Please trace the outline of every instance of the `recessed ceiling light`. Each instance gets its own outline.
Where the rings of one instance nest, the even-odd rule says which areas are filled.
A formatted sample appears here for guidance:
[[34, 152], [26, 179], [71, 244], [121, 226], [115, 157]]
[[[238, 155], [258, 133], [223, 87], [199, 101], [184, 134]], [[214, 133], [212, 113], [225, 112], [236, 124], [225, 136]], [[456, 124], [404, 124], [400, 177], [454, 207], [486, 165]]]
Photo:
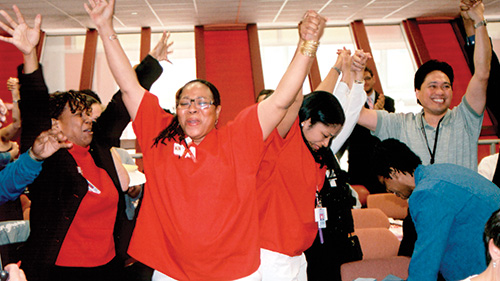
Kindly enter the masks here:
[[137, 15], [139, 13], [135, 12], [132, 12], [131, 15]]

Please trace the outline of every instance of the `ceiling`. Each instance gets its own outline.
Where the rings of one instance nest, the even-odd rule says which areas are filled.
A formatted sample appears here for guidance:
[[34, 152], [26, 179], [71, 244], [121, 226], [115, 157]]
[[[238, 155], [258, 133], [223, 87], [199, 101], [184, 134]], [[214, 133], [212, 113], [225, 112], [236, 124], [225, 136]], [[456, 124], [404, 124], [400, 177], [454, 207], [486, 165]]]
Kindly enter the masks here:
[[[149, 26], [154, 31], [164, 30], [179, 31], [193, 30], [193, 26], [200, 25], [246, 23], [257, 23], [259, 28], [271, 28], [295, 26], [307, 9], [316, 10], [329, 19], [327, 25], [344, 25], [355, 20], [363, 20], [366, 24], [389, 23], [399, 22], [404, 19], [423, 17], [454, 17], [458, 15], [458, 8], [459, 0], [116, 0], [115, 27], [118, 32], [140, 32], [140, 27]], [[30, 25], [37, 12], [43, 15], [42, 29], [49, 34], [82, 34], [89, 28], [94, 27], [83, 6], [84, 0], [0, 0], [0, 8], [5, 10], [12, 15], [12, 4], [17, 4]], [[500, 20], [500, 0], [484, 0], [486, 9], [485, 13], [487, 20]]]

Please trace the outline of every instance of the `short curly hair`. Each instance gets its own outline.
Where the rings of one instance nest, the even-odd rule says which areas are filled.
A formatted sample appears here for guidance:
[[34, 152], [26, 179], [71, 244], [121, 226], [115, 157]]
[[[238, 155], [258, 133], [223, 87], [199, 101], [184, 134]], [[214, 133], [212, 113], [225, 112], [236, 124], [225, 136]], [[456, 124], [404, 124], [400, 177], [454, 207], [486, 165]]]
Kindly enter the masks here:
[[64, 92], [55, 92], [50, 94], [49, 101], [49, 113], [51, 118], [58, 119], [64, 110], [67, 103], [71, 113], [74, 113], [79, 110], [87, 112], [91, 110], [92, 102], [88, 99], [86, 95], [79, 91], [71, 90]]

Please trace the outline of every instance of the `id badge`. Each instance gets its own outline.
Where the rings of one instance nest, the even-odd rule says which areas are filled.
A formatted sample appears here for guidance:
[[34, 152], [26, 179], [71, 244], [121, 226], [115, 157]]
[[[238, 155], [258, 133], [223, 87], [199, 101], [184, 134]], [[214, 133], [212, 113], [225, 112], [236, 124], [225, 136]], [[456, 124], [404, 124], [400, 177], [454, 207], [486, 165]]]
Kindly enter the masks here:
[[316, 207], [314, 211], [315, 213], [315, 220], [318, 224], [318, 228], [326, 228], [326, 221], [328, 220], [327, 215], [327, 211], [326, 207]]

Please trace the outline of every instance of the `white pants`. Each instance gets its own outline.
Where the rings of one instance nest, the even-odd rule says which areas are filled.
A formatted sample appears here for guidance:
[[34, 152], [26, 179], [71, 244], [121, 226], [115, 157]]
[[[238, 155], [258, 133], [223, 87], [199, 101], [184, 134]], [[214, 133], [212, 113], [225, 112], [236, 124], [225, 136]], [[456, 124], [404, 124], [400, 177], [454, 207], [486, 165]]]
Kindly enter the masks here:
[[[176, 280], [156, 270], [155, 269], [152, 277], [152, 281], [176, 281]], [[239, 279], [233, 280], [236, 281], [262, 281], [261, 274], [259, 271], [257, 271], [252, 274], [248, 276]]]
[[307, 262], [304, 253], [301, 254], [303, 255], [291, 257], [277, 252], [270, 251], [265, 249], [261, 249], [261, 265], [259, 270], [262, 274], [262, 281], [307, 281]]

